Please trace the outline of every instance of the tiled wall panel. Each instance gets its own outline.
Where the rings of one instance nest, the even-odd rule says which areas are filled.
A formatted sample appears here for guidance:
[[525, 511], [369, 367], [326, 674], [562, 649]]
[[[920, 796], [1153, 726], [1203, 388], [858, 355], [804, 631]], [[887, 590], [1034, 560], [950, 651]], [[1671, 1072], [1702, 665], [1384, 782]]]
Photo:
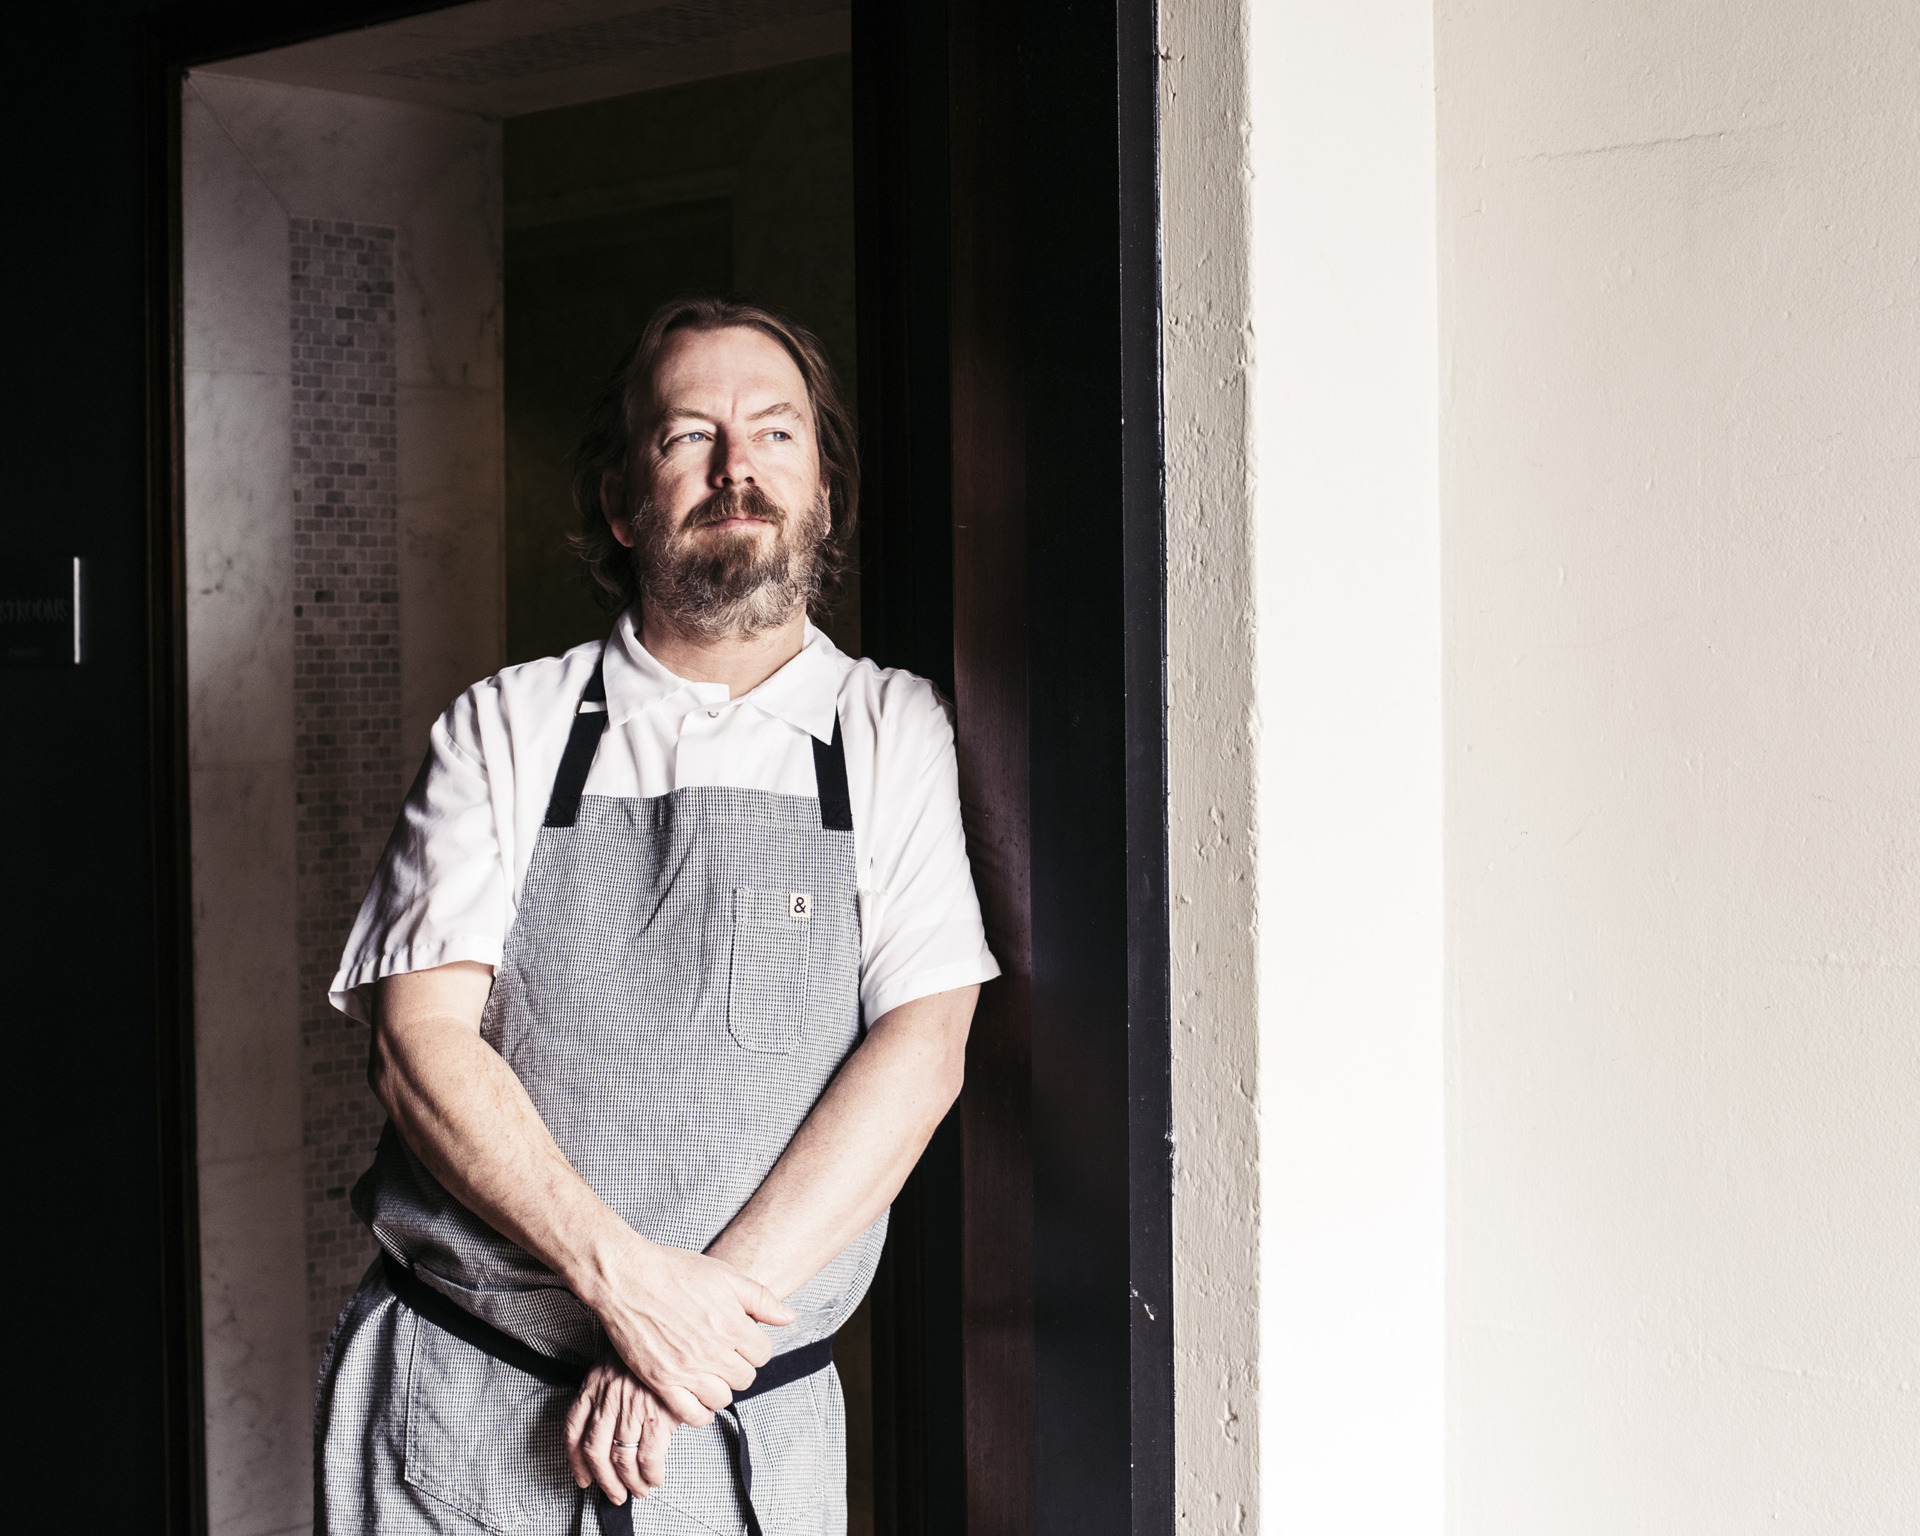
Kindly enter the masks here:
[[404, 787], [401, 751], [394, 232], [388, 227], [295, 217], [290, 220], [295, 777], [308, 1342], [317, 1359], [334, 1321], [374, 1253], [373, 1240], [349, 1210], [348, 1191], [370, 1160], [383, 1118], [365, 1080], [366, 1029], [330, 1007], [326, 990]]

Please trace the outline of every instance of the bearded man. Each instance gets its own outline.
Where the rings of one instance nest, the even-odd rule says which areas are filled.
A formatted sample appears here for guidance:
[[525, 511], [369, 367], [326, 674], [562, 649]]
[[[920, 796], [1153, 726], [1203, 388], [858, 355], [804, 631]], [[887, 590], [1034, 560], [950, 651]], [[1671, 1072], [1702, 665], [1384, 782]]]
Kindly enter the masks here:
[[927, 682], [845, 657], [807, 617], [832, 595], [856, 526], [857, 476], [851, 427], [820, 345], [801, 327], [758, 307], [695, 299], [657, 313], [595, 409], [573, 469], [582, 556], [620, 610], [610, 637], [477, 683], [444, 714], [350, 938], [332, 996], [373, 1028], [369, 1081], [391, 1117], [353, 1203], [383, 1250], [331, 1340], [317, 1404], [317, 1528], [324, 1532], [840, 1536], [846, 1525], [843, 1403], [829, 1343], [871, 1282], [891, 1200], [958, 1091], [977, 986], [994, 975], [963, 846], [951, 726]]

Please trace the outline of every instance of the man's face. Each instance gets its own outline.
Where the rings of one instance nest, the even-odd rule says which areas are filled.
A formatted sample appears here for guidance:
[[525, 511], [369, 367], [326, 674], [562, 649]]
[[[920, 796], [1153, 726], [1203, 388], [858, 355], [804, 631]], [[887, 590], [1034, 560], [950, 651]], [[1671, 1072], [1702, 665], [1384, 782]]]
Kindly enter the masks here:
[[624, 507], [610, 497], [605, 508], [614, 535], [634, 550], [644, 602], [662, 618], [706, 634], [754, 633], [783, 623], [812, 596], [816, 553], [828, 530], [828, 509], [810, 403], [803, 378], [784, 348], [758, 329], [734, 328], [708, 332], [682, 331], [669, 336], [655, 375], [651, 411], [636, 433], [632, 491]]

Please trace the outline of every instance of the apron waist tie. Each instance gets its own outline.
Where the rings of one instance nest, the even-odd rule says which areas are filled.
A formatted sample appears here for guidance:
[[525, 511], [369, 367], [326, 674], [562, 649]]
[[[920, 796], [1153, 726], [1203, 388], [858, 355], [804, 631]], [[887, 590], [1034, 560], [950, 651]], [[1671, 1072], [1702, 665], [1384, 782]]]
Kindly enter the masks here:
[[[545, 1354], [469, 1312], [441, 1292], [423, 1282], [408, 1267], [383, 1250], [382, 1260], [386, 1281], [398, 1299], [416, 1314], [501, 1362], [555, 1386], [579, 1388], [588, 1372], [588, 1366]], [[731, 1428], [723, 1428], [739, 1490], [749, 1536], [766, 1536], [752, 1500], [752, 1467], [746, 1427], [737, 1405], [817, 1373], [832, 1363], [832, 1341], [830, 1336], [775, 1356], [759, 1369], [751, 1386], [733, 1395], [733, 1403], [715, 1416]], [[614, 1506], [596, 1484], [593, 1490], [601, 1536], [632, 1536], [632, 1499]]]

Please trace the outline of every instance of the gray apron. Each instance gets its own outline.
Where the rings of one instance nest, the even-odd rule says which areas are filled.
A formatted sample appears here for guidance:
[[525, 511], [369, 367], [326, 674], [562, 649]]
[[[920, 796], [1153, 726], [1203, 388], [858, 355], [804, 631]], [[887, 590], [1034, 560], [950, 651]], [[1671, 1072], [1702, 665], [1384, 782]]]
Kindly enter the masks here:
[[[841, 736], [814, 745], [818, 799], [703, 785], [648, 799], [582, 795], [606, 718], [602, 674], [596, 667], [571, 731], [480, 1030], [516, 1073], [563, 1154], [608, 1205], [647, 1239], [704, 1251], [758, 1188], [861, 1035], [856, 861]], [[776, 1355], [751, 1394], [708, 1427], [674, 1432], [663, 1491], [618, 1509], [580, 1495], [565, 1461], [563, 1417], [584, 1369], [611, 1353], [596, 1320], [548, 1269], [454, 1200], [389, 1125], [352, 1201], [384, 1249], [330, 1342], [317, 1404], [316, 1530], [334, 1535], [497, 1532], [531, 1536], [631, 1531], [649, 1536], [844, 1536], [844, 1409], [828, 1343], [869, 1287], [885, 1233], [884, 1215], [789, 1299], [797, 1321], [769, 1333]]]

